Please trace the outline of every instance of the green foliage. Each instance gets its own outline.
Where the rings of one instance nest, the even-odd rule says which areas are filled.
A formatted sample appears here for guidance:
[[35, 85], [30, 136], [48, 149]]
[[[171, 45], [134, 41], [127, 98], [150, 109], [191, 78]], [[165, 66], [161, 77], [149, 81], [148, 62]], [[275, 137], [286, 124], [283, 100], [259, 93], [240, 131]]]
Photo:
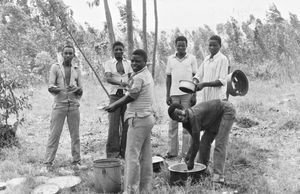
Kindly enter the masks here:
[[[19, 111], [21, 111], [25, 109], [30, 108], [30, 104], [28, 102], [28, 96], [24, 94], [17, 97], [13, 90], [14, 82], [15, 81], [9, 80], [6, 78], [4, 73], [3, 73], [1, 74], [0, 75], [0, 143], [0, 148], [4, 146], [10, 145], [15, 143], [15, 133], [19, 124], [21, 124], [24, 120], [25, 119], [19, 117]], [[9, 119], [13, 121], [9, 123]], [[11, 118], [13, 114], [14, 116], [15, 117]]]

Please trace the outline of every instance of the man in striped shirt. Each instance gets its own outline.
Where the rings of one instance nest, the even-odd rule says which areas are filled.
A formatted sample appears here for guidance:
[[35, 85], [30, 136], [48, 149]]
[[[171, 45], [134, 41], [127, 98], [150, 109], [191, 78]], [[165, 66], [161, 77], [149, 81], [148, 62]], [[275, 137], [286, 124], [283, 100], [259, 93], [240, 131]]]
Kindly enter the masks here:
[[124, 97], [104, 108], [106, 111], [111, 112], [115, 111], [119, 107], [128, 103], [125, 118], [128, 122], [129, 125], [127, 137], [127, 143], [125, 155], [125, 174], [124, 176], [125, 180], [124, 189], [125, 193], [151, 193], [152, 185], [152, 159], [151, 136], [151, 131], [155, 122], [153, 111], [153, 93], [154, 81], [149, 71], [146, 66], [147, 59], [147, 55], [145, 51], [137, 48], [132, 54], [131, 65], [134, 72], [130, 78], [129, 83], [129, 87]]

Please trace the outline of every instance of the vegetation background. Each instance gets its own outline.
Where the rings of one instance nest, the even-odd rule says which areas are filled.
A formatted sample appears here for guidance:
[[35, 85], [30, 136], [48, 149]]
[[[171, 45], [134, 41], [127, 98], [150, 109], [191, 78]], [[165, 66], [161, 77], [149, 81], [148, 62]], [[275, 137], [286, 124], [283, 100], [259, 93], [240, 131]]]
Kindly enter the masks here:
[[[300, 22], [296, 14], [290, 13], [289, 18], [283, 18], [278, 8], [274, 5], [267, 10], [265, 19], [250, 15], [248, 20], [240, 22], [234, 18], [218, 25], [216, 29], [212, 29], [207, 25], [201, 26], [196, 30], [183, 32], [179, 30], [147, 32], [144, 25], [140, 29], [140, 23], [130, 8], [130, 0], [118, 6], [122, 21], [112, 28], [109, 18], [109, 7], [105, 7], [108, 22], [102, 31], [93, 28], [87, 23], [82, 26], [75, 22], [72, 16], [73, 12], [61, 0], [0, 0], [0, 147], [0, 182], [19, 177], [26, 177], [27, 184], [4, 192], [13, 193], [30, 193], [34, 187], [40, 184], [34, 177], [41, 175], [50, 177], [65, 174], [59, 171], [45, 175], [39, 171], [42, 165], [45, 146], [49, 132], [49, 119], [51, 111], [52, 96], [47, 92], [48, 73], [51, 64], [61, 61], [60, 52], [63, 45], [74, 44], [67, 32], [65, 26], [71, 32], [79, 46], [98, 73], [103, 78], [103, 62], [111, 57], [111, 42], [118, 39], [126, 44], [128, 57], [134, 48], [143, 48], [147, 50], [150, 60], [149, 68], [154, 76], [156, 87], [156, 106], [157, 123], [152, 133], [153, 154], [162, 154], [166, 152], [167, 144], [167, 106], [165, 102], [165, 69], [167, 57], [175, 52], [174, 40], [179, 34], [188, 37], [188, 52], [196, 55], [199, 66], [208, 52], [208, 38], [214, 34], [221, 35], [223, 42], [222, 51], [230, 60], [231, 71], [239, 69], [245, 72], [250, 81], [250, 92], [244, 97], [229, 97], [238, 109], [238, 115], [231, 134], [230, 147], [228, 155], [226, 178], [235, 185], [216, 188], [207, 180], [195, 185], [188, 185], [184, 187], [171, 187], [168, 183], [169, 174], [166, 169], [155, 175], [153, 186], [155, 193], [294, 193], [300, 193], [300, 134], [299, 130], [300, 92], [299, 76], [300, 48]], [[107, 132], [107, 114], [96, 109], [97, 106], [107, 104], [108, 100], [93, 73], [77, 48], [74, 63], [78, 64], [84, 73], [84, 94], [81, 104], [81, 140], [83, 161], [91, 167], [94, 159], [103, 157]], [[61, 169], [68, 168], [70, 161], [70, 141], [67, 130], [64, 130], [55, 165]], [[62, 192], [95, 193], [92, 169], [78, 174], [84, 182], [74, 190]], [[89, 2], [91, 6], [99, 6], [99, 0]]]

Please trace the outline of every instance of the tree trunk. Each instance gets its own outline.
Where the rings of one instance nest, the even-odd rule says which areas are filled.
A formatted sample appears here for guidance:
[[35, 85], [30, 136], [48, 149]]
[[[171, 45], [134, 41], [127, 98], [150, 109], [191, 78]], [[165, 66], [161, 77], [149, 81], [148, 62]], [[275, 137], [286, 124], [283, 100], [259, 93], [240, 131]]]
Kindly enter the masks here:
[[130, 0], [126, 0], [127, 17], [127, 30], [128, 46], [128, 58], [131, 59], [132, 54], [134, 45], [133, 38], [133, 30], [132, 13], [132, 1]]
[[146, 0], [143, 0], [143, 47], [146, 53], [148, 53], [147, 44], [147, 13]]
[[158, 33], [158, 21], [157, 6], [157, 0], [154, 0], [154, 5], [155, 21], [155, 31], [154, 46], [153, 54], [152, 65], [152, 74], [154, 80], [155, 78], [155, 72], [156, 56], [157, 45]]
[[[106, 17], [107, 24], [109, 35], [110, 44], [111, 44], [112, 46], [115, 41], [115, 36], [114, 32], [113, 27], [112, 19], [109, 7], [108, 2], [107, 0], [104, 0], [105, 13]], [[113, 50], [111, 51], [112, 53], [113, 56]]]

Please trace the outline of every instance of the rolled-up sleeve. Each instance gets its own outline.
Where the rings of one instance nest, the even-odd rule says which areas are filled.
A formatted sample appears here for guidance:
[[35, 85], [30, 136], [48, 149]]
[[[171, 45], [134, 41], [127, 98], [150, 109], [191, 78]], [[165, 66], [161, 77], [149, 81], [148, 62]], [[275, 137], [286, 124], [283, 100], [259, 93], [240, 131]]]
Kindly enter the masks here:
[[193, 56], [192, 59], [192, 73], [195, 74], [197, 73], [197, 61], [195, 56]]
[[56, 84], [56, 77], [57, 65], [55, 64], [53, 64], [50, 69], [49, 80], [49, 88], [55, 86], [56, 86], [57, 82]]
[[218, 79], [223, 85], [224, 87], [226, 84], [226, 78], [228, 74], [228, 69], [229, 63], [227, 58], [223, 58], [220, 64], [219, 73], [219, 79]]
[[171, 63], [170, 59], [171, 61], [170, 56], [167, 61], [166, 71], [166, 75], [171, 75]]
[[104, 64], [104, 72], [106, 73], [111, 72], [110, 66], [111, 62], [110, 61], [106, 61]]
[[131, 87], [127, 90], [126, 95], [127, 95], [133, 98], [133, 99], [137, 99], [141, 91], [143, 83], [143, 79], [137, 77], [136, 76], [133, 80]]
[[203, 77], [204, 69], [204, 62], [203, 62], [198, 69], [197, 72], [193, 78], [197, 79], [200, 83], [201, 82]]

